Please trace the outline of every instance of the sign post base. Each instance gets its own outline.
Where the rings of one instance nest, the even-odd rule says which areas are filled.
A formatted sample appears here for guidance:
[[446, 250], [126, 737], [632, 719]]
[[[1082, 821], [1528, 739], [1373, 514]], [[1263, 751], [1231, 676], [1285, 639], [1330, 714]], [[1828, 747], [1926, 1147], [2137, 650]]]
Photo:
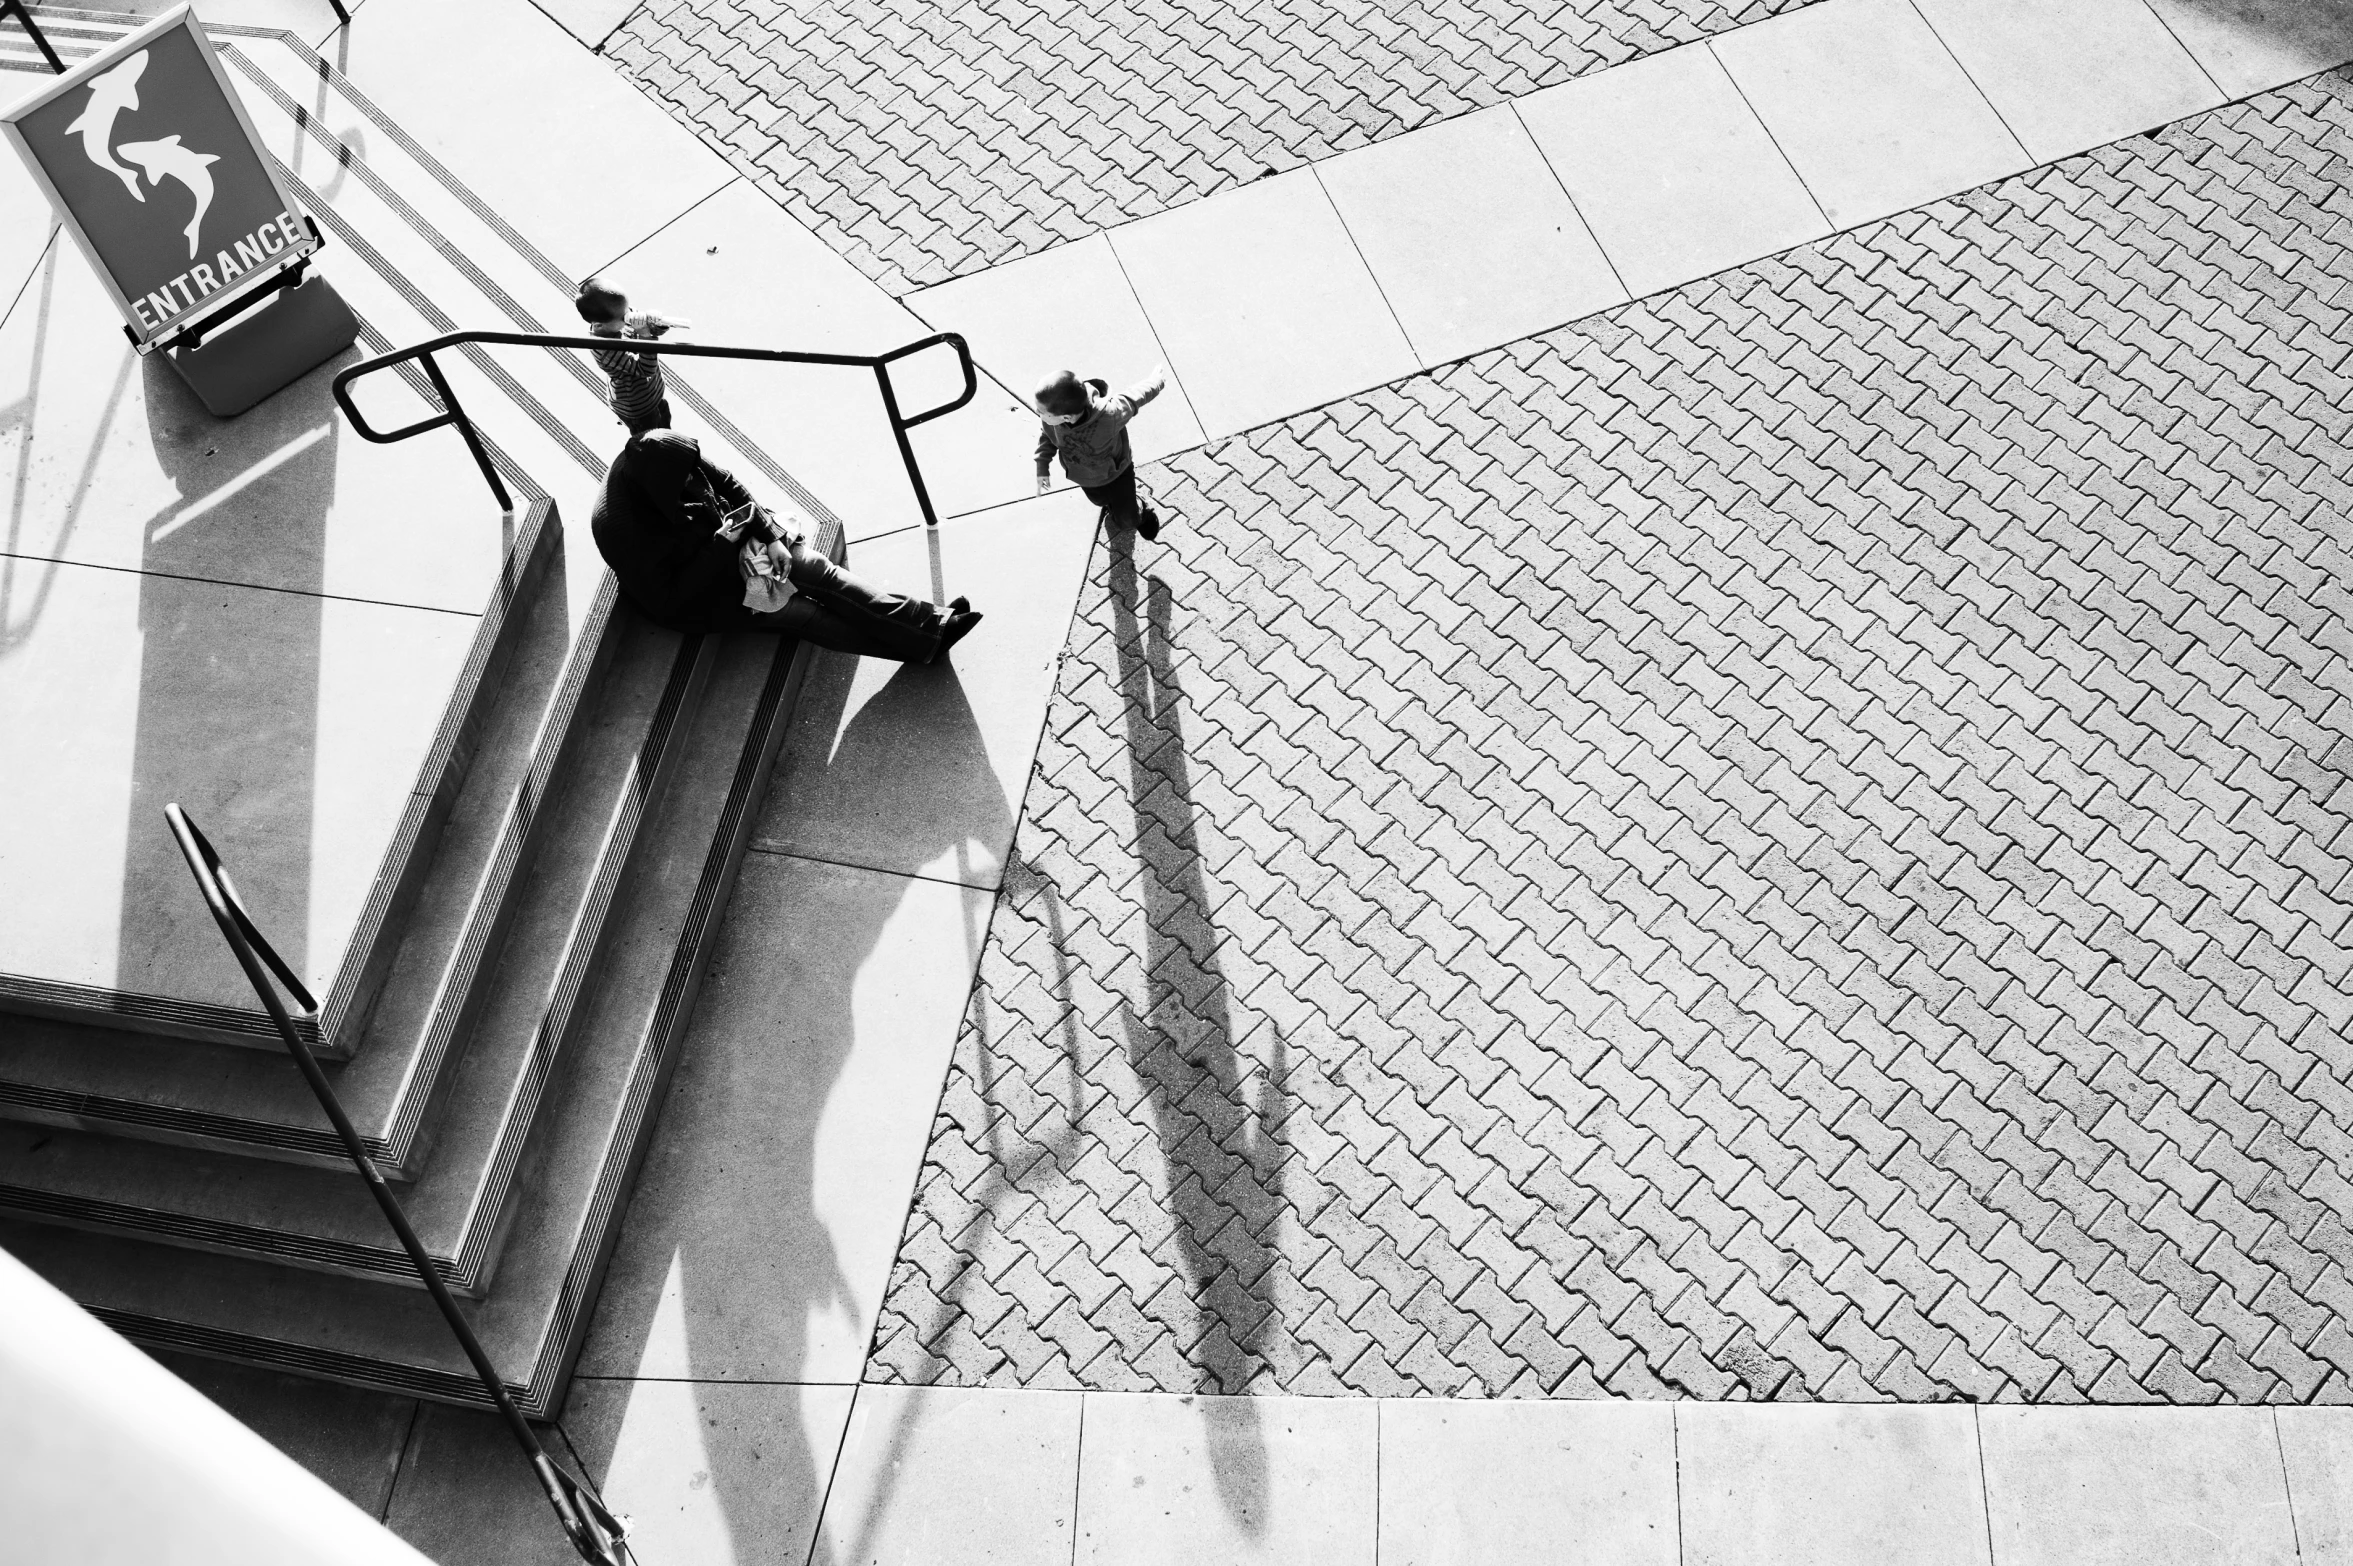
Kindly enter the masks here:
[[166, 348], [164, 354], [211, 414], [225, 418], [242, 413], [347, 348], [357, 337], [360, 323], [325, 279], [314, 273], [190, 349]]

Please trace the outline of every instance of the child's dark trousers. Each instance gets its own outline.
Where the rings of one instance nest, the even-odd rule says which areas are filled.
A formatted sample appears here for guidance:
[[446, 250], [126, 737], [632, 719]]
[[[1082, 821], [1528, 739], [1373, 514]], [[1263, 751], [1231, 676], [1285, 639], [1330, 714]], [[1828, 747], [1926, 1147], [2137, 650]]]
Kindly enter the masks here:
[[1137, 525], [1144, 514], [1138, 495], [1135, 472], [1131, 465], [1105, 484], [1081, 487], [1086, 499], [1100, 507], [1108, 520], [1133, 527]]

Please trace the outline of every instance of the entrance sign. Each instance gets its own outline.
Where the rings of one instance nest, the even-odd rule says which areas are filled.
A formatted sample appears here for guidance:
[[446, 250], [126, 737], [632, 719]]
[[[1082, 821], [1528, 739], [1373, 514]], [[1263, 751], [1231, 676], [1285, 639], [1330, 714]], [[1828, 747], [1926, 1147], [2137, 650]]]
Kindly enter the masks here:
[[141, 353], [169, 343], [265, 286], [281, 285], [320, 245], [269, 161], [209, 41], [185, 4], [102, 51], [7, 111], [2, 125], [114, 298]]

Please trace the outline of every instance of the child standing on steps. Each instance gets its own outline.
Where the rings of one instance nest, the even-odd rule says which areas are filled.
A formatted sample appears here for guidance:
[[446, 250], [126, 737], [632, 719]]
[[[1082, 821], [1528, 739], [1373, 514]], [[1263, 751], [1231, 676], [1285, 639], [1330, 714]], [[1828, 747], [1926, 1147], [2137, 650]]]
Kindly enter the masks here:
[[1102, 379], [1081, 380], [1065, 369], [1041, 383], [1034, 398], [1042, 429], [1035, 451], [1038, 494], [1051, 489], [1051, 463], [1058, 453], [1065, 473], [1110, 522], [1131, 524], [1143, 539], [1156, 539], [1160, 523], [1153, 509], [1139, 502], [1127, 425], [1140, 409], [1160, 394], [1166, 384], [1166, 367], [1157, 365], [1144, 381], [1115, 397]]
[[[663, 372], [657, 355], [602, 348], [592, 356], [611, 382], [613, 412], [634, 436], [672, 425]], [[580, 283], [574, 303], [591, 334], [600, 337], [650, 339], [687, 324], [631, 310], [626, 295], [594, 275]]]

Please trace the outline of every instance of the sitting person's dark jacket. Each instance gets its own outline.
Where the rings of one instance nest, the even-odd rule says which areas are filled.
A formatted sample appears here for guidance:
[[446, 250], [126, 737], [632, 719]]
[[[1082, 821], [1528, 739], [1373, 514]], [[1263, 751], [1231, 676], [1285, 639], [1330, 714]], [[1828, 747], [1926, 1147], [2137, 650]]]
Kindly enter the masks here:
[[592, 533], [600, 553], [615, 574], [622, 596], [654, 623], [685, 633], [737, 631], [754, 627], [753, 612], [746, 607], [737, 546], [717, 533], [727, 513], [751, 502], [749, 492], [732, 474], [703, 458], [695, 438], [662, 429], [633, 437], [612, 464], [591, 519]]

